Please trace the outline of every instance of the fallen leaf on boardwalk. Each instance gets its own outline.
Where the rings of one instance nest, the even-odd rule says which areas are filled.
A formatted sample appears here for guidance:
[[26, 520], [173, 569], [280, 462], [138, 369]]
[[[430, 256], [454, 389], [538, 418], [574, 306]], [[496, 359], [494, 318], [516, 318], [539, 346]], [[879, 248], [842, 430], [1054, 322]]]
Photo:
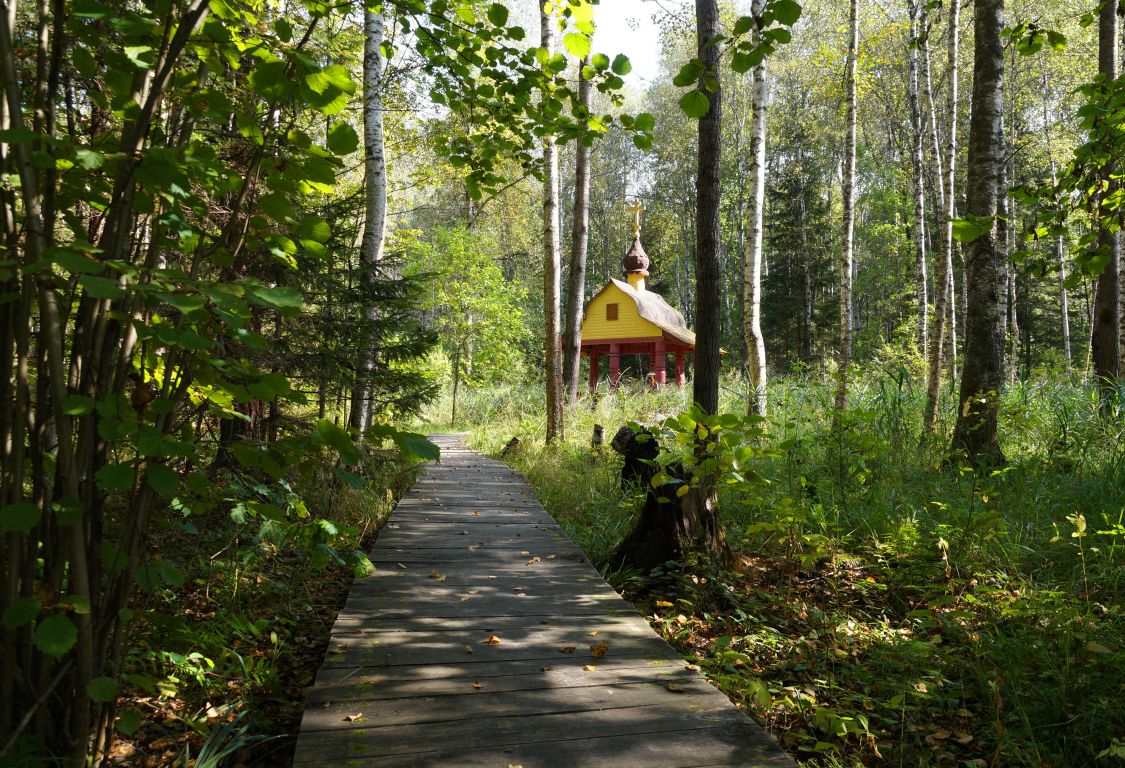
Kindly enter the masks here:
[[479, 516], [480, 514], [480, 512], [476, 510], [475, 510], [470, 513], [474, 516]]
[[470, 596], [466, 595], [464, 595], [460, 597], [460, 602], [464, 602], [470, 599]]
[[490, 634], [485, 641], [490, 645], [498, 645], [502, 643], [502, 641], [499, 637], [494, 634]]
[[663, 600], [657, 600], [654, 604], [658, 607], [666, 608], [669, 607], [673, 607], [673, 603]]
[[597, 670], [597, 666], [588, 664], [584, 666], [583, 670], [590, 672], [595, 671]]
[[476, 547], [469, 547], [468, 550], [469, 554], [474, 555], [476, 554]]
[[473, 683], [473, 688], [478, 690], [483, 688], [483, 686], [479, 681], [477, 681]]
[[462, 530], [459, 535], [463, 535], [464, 536], [469, 534], [470, 533], [466, 530]]
[[599, 633], [599, 632], [595, 630], [596, 631], [591, 631], [589, 634], [590, 637], [596, 637]]
[[398, 567], [402, 569], [407, 569], [407, 566], [400, 562], [396, 564], [398, 565]]
[[667, 690], [674, 692], [683, 692], [684, 688], [680, 685], [673, 682], [669, 682], [666, 686]]
[[466, 654], [473, 654], [473, 650], [471, 646], [470, 645], [466, 645], [464, 646]]
[[433, 568], [429, 574], [429, 578], [436, 579], [440, 581], [443, 581], [445, 577], [434, 569]]
[[519, 554], [523, 556], [528, 556], [530, 555], [530, 551], [525, 551], [527, 550], [519, 552], [521, 553]]
[[590, 653], [595, 658], [599, 658], [603, 656], [607, 653], [609, 646], [606, 641], [600, 641], [590, 646]]
[[508, 768], [523, 768], [523, 766], [521, 765], [514, 764], [510, 764], [509, 763]]
[[347, 722], [353, 722], [363, 718], [363, 713], [357, 713], [355, 714], [347, 715], [342, 719]]
[[479, 594], [480, 590], [477, 588], [471, 588], [466, 590], [467, 594], [472, 595], [474, 595]]
[[571, 645], [562, 645], [558, 647], [559, 652], [560, 651], [567, 654], [571, 653], [575, 650], [575, 646]]
[[557, 556], [553, 554], [546, 557], [549, 560], [555, 560]]

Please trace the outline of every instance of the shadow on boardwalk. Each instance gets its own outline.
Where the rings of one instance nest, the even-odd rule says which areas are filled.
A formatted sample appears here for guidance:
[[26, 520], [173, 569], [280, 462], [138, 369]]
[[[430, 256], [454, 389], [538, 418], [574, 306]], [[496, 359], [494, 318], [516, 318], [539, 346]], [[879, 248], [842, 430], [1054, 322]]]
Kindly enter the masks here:
[[793, 766], [781, 749], [755, 724], [686, 664], [597, 573], [539, 504], [521, 476], [504, 465], [465, 449], [457, 436], [437, 436], [443, 457], [400, 502], [370, 555], [378, 570], [355, 584], [333, 630], [327, 657], [308, 696], [293, 765], [398, 766], [465, 768], [572, 768], [585, 767], [702, 768], [706, 766]]

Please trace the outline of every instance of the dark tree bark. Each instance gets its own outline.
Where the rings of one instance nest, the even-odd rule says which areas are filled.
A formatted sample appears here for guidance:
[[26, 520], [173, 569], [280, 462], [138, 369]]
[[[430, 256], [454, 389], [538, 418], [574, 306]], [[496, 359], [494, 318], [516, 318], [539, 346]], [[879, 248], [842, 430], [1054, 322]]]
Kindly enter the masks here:
[[720, 357], [721, 290], [720, 171], [721, 143], [721, 90], [719, 85], [720, 45], [708, 45], [721, 31], [717, 0], [696, 0], [698, 56], [704, 66], [698, 89], [710, 100], [709, 110], [698, 122], [698, 160], [696, 226], [696, 298], [695, 325], [697, 341], [694, 359], [693, 396], [695, 402], [709, 414], [718, 411]]
[[[681, 561], [692, 553], [699, 554], [716, 564], [729, 565], [732, 559], [717, 512], [713, 493], [700, 494], [692, 491], [679, 498], [666, 487], [653, 488], [650, 482], [659, 469], [653, 462], [659, 453], [659, 444], [653, 434], [646, 430], [639, 433], [622, 426], [611, 442], [611, 446], [626, 458], [620, 474], [622, 486], [645, 488], [645, 498], [641, 513], [633, 528], [616, 548], [609, 561], [611, 568], [632, 567], [645, 573], [670, 561]], [[682, 465], [676, 464], [664, 470], [677, 479], [687, 480]]]
[[[568, 402], [574, 402], [578, 395], [581, 353], [581, 325], [585, 284], [589, 222], [590, 166], [591, 147], [578, 142], [576, 149], [574, 209], [571, 242], [570, 266], [566, 312], [566, 330], [564, 340], [563, 375]], [[588, 110], [591, 103], [591, 83], [580, 75], [579, 79], [579, 102]], [[583, 66], [589, 62], [585, 58]]]
[[[997, 242], [995, 220], [991, 229], [970, 243], [964, 250], [967, 288], [964, 365], [959, 398], [960, 406], [951, 449], [963, 452], [973, 465], [1000, 464], [1004, 461], [998, 434], [998, 397], [1003, 377], [1003, 308], [1000, 291], [1006, 291], [1001, 254]], [[967, 214], [973, 217], [994, 219], [997, 213], [1001, 162], [1002, 88], [1004, 65], [1002, 41], [1004, 0], [976, 0], [974, 26], [974, 69], [967, 171]]]
[[[1092, 348], [1093, 373], [1101, 389], [1103, 405], [1107, 405], [1116, 393], [1120, 368], [1120, 251], [1117, 235], [1103, 228], [1099, 236], [1098, 246], [1110, 254], [1109, 260], [1099, 277], [1096, 286]], [[1105, 0], [1101, 7], [1099, 19], [1099, 72], [1107, 81], [1116, 79], [1118, 72], [1118, 41], [1119, 35], [1118, 0]], [[1106, 167], [1105, 178], [1109, 178], [1114, 169]]]

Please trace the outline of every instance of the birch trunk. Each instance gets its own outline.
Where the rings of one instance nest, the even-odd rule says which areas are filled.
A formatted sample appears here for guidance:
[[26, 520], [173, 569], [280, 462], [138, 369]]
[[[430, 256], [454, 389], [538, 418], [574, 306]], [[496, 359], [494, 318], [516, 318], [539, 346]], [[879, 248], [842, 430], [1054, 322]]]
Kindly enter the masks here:
[[[744, 255], [743, 288], [743, 339], [746, 347], [750, 390], [748, 409], [751, 414], [765, 416], [767, 411], [767, 374], [764, 339], [761, 328], [761, 292], [765, 182], [765, 169], [766, 112], [768, 92], [765, 58], [752, 71], [752, 123], [750, 141], [748, 236]], [[754, 16], [757, 20], [764, 11], [765, 3], [761, 0], [756, 0], [753, 6]], [[756, 30], [756, 40], [761, 43], [760, 30]]]
[[[591, 147], [578, 142], [576, 146], [575, 181], [575, 191], [571, 241], [570, 265], [566, 312], [566, 333], [564, 341], [564, 358], [563, 373], [568, 403], [576, 401], [579, 387], [581, 352], [581, 325], [584, 300], [589, 223], [590, 167]], [[579, 79], [579, 102], [587, 112], [591, 104], [591, 83], [581, 75], [581, 68], [589, 63], [586, 57], [580, 66]]]
[[696, 0], [698, 56], [704, 67], [699, 86], [710, 102], [708, 112], [698, 120], [698, 162], [696, 216], [696, 270], [695, 321], [697, 344], [694, 357], [693, 396], [695, 403], [708, 413], [717, 413], [719, 400], [721, 283], [720, 175], [721, 133], [720, 44], [714, 43], [709, 45], [721, 32], [717, 0]]
[[[966, 319], [965, 354], [960, 391], [958, 416], [951, 447], [953, 451], [962, 452], [974, 466], [1002, 464], [1004, 460], [998, 433], [998, 394], [1002, 384], [1003, 338], [1001, 334], [1003, 305], [1000, 299], [1002, 268], [997, 229], [994, 222], [992, 229], [967, 245], [965, 252], [966, 282]], [[1002, 40], [1004, 0], [976, 0], [974, 24], [974, 72], [967, 172], [966, 208], [971, 217], [996, 217], [1002, 164], [999, 154], [1001, 143], [1002, 90], [1004, 69]]]
[[915, 217], [913, 230], [917, 273], [917, 284], [916, 295], [918, 318], [918, 349], [920, 355], [924, 355], [928, 346], [928, 306], [924, 185], [923, 180], [923, 122], [919, 94], [919, 48], [921, 17], [921, 0], [908, 0], [910, 20], [909, 70], [908, 91], [912, 132], [911, 139], [911, 152]]
[[[1120, 373], [1120, 310], [1119, 303], [1120, 251], [1116, 234], [1104, 229], [1099, 234], [1098, 247], [1110, 253], [1109, 261], [1097, 281], [1092, 342], [1093, 373], [1101, 388], [1103, 405], [1108, 405], [1117, 391], [1117, 380]], [[1119, 67], [1118, 58], [1118, 0], [1105, 0], [1101, 7], [1099, 21], [1099, 73], [1109, 80], [1116, 79]], [[1114, 169], [1105, 168], [1105, 178], [1109, 179]]]
[[[934, 326], [931, 330], [926, 402], [923, 420], [923, 437], [929, 437], [936, 423], [938, 398], [941, 386], [941, 368], [946, 326], [952, 307], [951, 297], [953, 284], [953, 253], [952, 220], [955, 215], [955, 180], [957, 141], [958, 68], [959, 48], [959, 3], [951, 3], [948, 34], [948, 77], [947, 124], [944, 166], [941, 170], [944, 177], [940, 190], [942, 197], [942, 250], [939, 274], [935, 282], [935, 299]], [[933, 141], [937, 141], [936, 113], [932, 122]]]
[[[546, 420], [546, 444], [563, 437], [563, 388], [560, 316], [561, 282], [558, 152], [554, 137], [546, 136], [543, 141], [544, 182], [543, 193], [544, 300], [545, 332]], [[541, 44], [551, 55], [554, 50], [554, 22], [548, 2], [540, 4]]]
[[845, 409], [848, 403], [848, 369], [851, 360], [853, 311], [852, 288], [854, 232], [855, 213], [854, 208], [857, 122], [856, 117], [856, 77], [858, 46], [858, 0], [850, 0], [850, 30], [845, 87], [847, 103], [846, 117], [847, 131], [842, 188], [843, 206], [843, 236], [842, 253], [839, 267], [840, 293], [839, 320], [840, 324], [837, 382], [835, 397], [835, 407], [837, 411]]
[[369, 337], [366, 349], [362, 350], [358, 375], [348, 424], [362, 432], [371, 425], [373, 400], [376, 394], [373, 380], [377, 362], [379, 341], [376, 329], [380, 312], [374, 301], [374, 286], [384, 250], [387, 204], [386, 168], [384, 149], [383, 108], [383, 62], [381, 50], [385, 35], [383, 14], [368, 9], [364, 17], [363, 102], [365, 215], [363, 236], [360, 247], [361, 281], [368, 301], [364, 309]]

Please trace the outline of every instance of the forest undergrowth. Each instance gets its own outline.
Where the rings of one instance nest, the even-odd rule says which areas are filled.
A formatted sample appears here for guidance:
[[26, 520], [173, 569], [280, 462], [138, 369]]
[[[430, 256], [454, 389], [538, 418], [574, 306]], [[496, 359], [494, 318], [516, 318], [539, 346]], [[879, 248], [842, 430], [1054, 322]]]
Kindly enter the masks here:
[[[1125, 606], [1125, 425], [1099, 414], [1096, 392], [1061, 376], [1014, 384], [1003, 394], [1002, 425], [1007, 466], [979, 472], [945, 455], [954, 409], [947, 390], [934, 440], [919, 443], [924, 390], [905, 366], [890, 366], [859, 377], [842, 429], [832, 432], [832, 385], [809, 375], [779, 378], [770, 387], [771, 411], [753, 476], [720, 489], [721, 513], [738, 565], [725, 573], [673, 561], [650, 573], [602, 571], [608, 580], [634, 603], [656, 629], [806, 765], [1058, 766], [1113, 765], [1125, 758]], [[541, 386], [515, 385], [461, 391], [458, 429], [470, 430], [472, 446], [495, 456], [513, 436], [522, 441], [507, 459], [533, 483], [542, 502], [595, 563], [601, 565], [632, 525], [639, 494], [618, 487], [619, 458], [607, 447], [591, 450], [593, 424], [603, 424], [607, 440], [628, 421], [651, 424], [686, 409], [686, 395], [672, 386], [658, 393], [626, 385], [617, 393], [583, 398], [566, 412], [566, 440], [544, 448]], [[726, 380], [721, 411], [745, 412], [745, 400], [738, 380]], [[433, 405], [431, 429], [448, 429], [448, 402]]]
[[[119, 699], [118, 735], [110, 754], [113, 763], [134, 766], [281, 766], [290, 764], [304, 706], [304, 697], [325, 655], [330, 631], [355, 576], [371, 567], [365, 556], [396, 499], [413, 483], [415, 472], [394, 450], [367, 450], [355, 472], [366, 482], [342, 483], [328, 462], [314, 477], [271, 484], [233, 470], [222, 470], [215, 481], [241, 496], [286, 510], [274, 521], [235, 507], [187, 517], [154, 533], [149, 546], [176, 577], [139, 594], [134, 602], [133, 648], [124, 670], [131, 688]], [[35, 754], [15, 757], [34, 763]]]

